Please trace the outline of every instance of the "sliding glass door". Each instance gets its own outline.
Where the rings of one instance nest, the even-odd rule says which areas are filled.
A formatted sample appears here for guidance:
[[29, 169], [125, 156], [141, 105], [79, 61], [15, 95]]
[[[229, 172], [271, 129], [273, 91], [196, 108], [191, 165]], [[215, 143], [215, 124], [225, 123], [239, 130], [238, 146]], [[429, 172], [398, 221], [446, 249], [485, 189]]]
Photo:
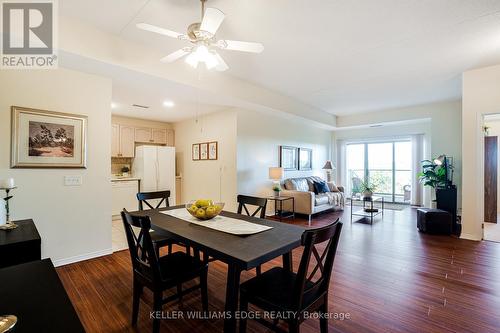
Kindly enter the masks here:
[[367, 180], [371, 183], [376, 185], [375, 195], [384, 196], [387, 201], [396, 202], [409, 202], [411, 190], [410, 186], [412, 179], [411, 167], [412, 163], [412, 152], [411, 141], [407, 140], [399, 140], [397, 141], [373, 142], [350, 144], [346, 145], [347, 193], [353, 195], [361, 193], [361, 189], [360, 185], [362, 181]]

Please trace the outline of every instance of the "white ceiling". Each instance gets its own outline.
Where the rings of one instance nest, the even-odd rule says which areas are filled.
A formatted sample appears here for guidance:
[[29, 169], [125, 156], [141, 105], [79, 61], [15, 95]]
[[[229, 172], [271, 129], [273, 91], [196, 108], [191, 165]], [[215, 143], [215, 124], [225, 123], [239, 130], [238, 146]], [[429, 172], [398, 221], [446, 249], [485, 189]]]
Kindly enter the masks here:
[[[111, 112], [116, 115], [167, 122], [175, 122], [213, 112], [224, 110], [231, 107], [242, 106], [237, 101], [228, 96], [212, 94], [198, 89], [172, 82], [166, 79], [137, 72], [65, 52], [59, 52], [59, 66], [107, 77], [112, 80], [112, 96], [114, 107]], [[162, 104], [167, 100], [172, 101], [175, 105], [169, 109]], [[134, 107], [133, 104], [148, 106], [148, 109]]]
[[[258, 55], [227, 51], [220, 52], [231, 68], [225, 73], [280, 92], [331, 113], [340, 115], [461, 98], [461, 74], [464, 70], [500, 63], [500, 0], [315, 0], [209, 0], [207, 5], [221, 9], [227, 16], [218, 34], [220, 38], [263, 42], [265, 51]], [[58, 2], [61, 14], [79, 18], [101, 29], [160, 50], [166, 54], [181, 48], [185, 42], [138, 30], [134, 23], [145, 22], [182, 32], [192, 23], [200, 20], [199, 0], [65, 0]]]

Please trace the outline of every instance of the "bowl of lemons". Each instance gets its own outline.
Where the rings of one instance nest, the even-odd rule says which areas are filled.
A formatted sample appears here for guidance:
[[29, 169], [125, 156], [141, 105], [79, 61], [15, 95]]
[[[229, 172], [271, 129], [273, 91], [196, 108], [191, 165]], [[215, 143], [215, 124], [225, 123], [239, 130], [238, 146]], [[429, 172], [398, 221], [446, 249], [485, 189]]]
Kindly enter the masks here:
[[186, 208], [189, 213], [194, 217], [200, 220], [207, 220], [211, 219], [220, 214], [224, 206], [224, 203], [215, 203], [211, 200], [207, 199], [198, 199], [200, 200], [191, 201], [186, 204]]

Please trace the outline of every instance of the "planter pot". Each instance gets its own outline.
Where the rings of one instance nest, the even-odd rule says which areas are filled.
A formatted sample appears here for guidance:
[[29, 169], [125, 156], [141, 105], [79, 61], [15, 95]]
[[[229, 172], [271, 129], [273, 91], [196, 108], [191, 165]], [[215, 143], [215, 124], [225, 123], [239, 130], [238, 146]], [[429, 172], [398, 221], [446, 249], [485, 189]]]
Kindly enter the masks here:
[[275, 197], [279, 197], [280, 196], [280, 192], [282, 191], [274, 191], [274, 195]]
[[435, 200], [431, 202], [431, 207], [432, 209], [436, 209], [437, 207], [437, 200], [436, 202]]
[[371, 198], [373, 196], [373, 192], [369, 191], [364, 191], [363, 194], [363, 196], [367, 198]]

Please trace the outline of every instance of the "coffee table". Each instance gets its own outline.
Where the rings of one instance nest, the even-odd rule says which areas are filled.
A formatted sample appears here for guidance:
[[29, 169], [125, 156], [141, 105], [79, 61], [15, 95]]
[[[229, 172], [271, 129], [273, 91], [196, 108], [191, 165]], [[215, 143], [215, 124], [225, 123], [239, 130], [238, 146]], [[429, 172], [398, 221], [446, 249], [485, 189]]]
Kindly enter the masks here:
[[[360, 196], [362, 197], [351, 197], [351, 224], [353, 221], [353, 216], [359, 216], [365, 218], [370, 218], [370, 224], [373, 224], [374, 217], [380, 214], [383, 216], [384, 208], [384, 197], [380, 196], [376, 196], [366, 197]], [[364, 202], [361, 209], [354, 211], [353, 206], [354, 201]], [[373, 205], [376, 204], [380, 206], [378, 207]]]

